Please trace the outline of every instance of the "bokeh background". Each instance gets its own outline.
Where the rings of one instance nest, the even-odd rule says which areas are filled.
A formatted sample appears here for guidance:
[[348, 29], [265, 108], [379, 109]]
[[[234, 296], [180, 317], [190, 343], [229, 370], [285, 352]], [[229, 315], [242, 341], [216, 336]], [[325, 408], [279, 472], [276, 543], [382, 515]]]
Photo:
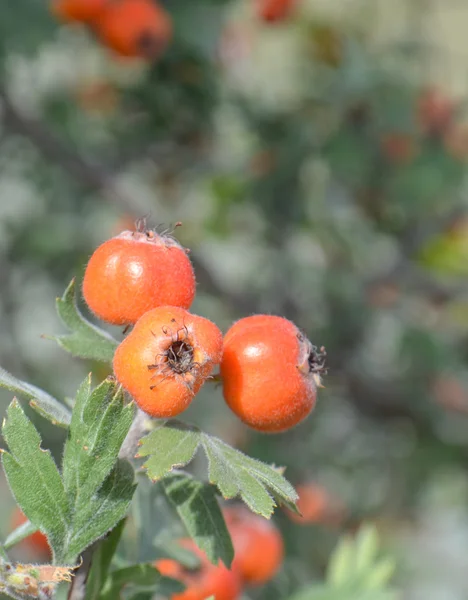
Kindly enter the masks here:
[[[256, 312], [281, 314], [297, 322], [315, 344], [327, 347], [329, 372], [314, 414], [294, 431], [274, 436], [256, 434], [240, 424], [224, 405], [220, 389], [206, 386], [188, 411], [187, 418], [255, 457], [287, 467], [287, 475], [294, 484], [311, 484], [309, 518], [297, 524], [281, 511], [276, 518], [288, 546], [286, 565], [273, 584], [245, 595], [259, 600], [286, 598], [305, 583], [320, 580], [338, 537], [364, 520], [376, 522], [385, 547], [397, 560], [396, 586], [407, 600], [462, 600], [468, 597], [468, 179], [467, 58], [468, 3], [458, 0], [299, 0], [286, 19], [270, 24], [260, 19], [254, 0], [167, 0], [164, 5], [174, 22], [174, 38], [164, 56], [154, 63], [116, 58], [81, 26], [62, 25], [51, 16], [46, 0], [4, 0], [0, 5], [0, 366], [60, 397], [71, 396], [89, 370], [101, 378], [107, 374], [103, 366], [75, 361], [42, 336], [63, 331], [53, 304], [73, 276], [81, 277], [87, 259], [97, 245], [145, 214], [153, 226], [184, 222], [176, 235], [191, 250], [198, 277], [198, 294], [193, 309], [227, 329], [234, 319]], [[0, 481], [0, 531], [6, 536], [12, 499], [2, 477]], [[46, 445], [59, 455], [63, 434], [37, 417]], [[0, 392], [0, 417], [11, 399], [11, 393]]]

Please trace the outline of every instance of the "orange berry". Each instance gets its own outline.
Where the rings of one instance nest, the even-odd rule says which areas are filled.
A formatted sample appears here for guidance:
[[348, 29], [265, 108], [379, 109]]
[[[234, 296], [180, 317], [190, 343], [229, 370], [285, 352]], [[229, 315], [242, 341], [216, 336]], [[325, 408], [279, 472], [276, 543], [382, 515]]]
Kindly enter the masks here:
[[158, 306], [167, 305], [189, 308], [195, 296], [195, 278], [192, 265], [184, 249], [170, 236], [160, 235], [153, 231], [124, 231], [98, 247], [91, 257], [86, 268], [83, 284], [83, 295], [90, 309], [103, 320], [116, 325], [133, 324], [147, 311]]
[[[37, 531], [24, 539], [20, 544], [24, 547], [28, 547], [35, 551], [38, 554], [45, 556], [50, 556], [51, 552], [47, 537], [41, 531]], [[11, 516], [10, 522], [11, 528], [14, 530], [29, 520], [18, 507], [15, 507]]]
[[167, 576], [181, 580], [187, 586], [184, 592], [171, 595], [170, 600], [204, 600], [212, 596], [217, 600], [236, 600], [240, 597], [241, 589], [241, 583], [238, 573], [234, 568], [229, 570], [221, 563], [217, 566], [213, 565], [202, 551], [189, 539], [185, 539], [180, 542], [182, 546], [196, 554], [200, 560], [200, 567], [195, 570], [189, 570], [185, 568], [176, 561], [171, 559], [163, 559], [156, 561], [155, 565], [163, 576]]
[[172, 22], [170, 16], [160, 4], [152, 0], [120, 0], [108, 5], [107, 10], [100, 14], [99, 19], [94, 22], [95, 30], [102, 43], [119, 55], [125, 57], [138, 57], [150, 59], [157, 59], [166, 48], [172, 36]]
[[73, 22], [92, 23], [100, 14], [111, 0], [53, 0], [51, 7], [52, 13], [59, 19], [66, 22]]
[[276, 22], [284, 20], [289, 16], [295, 4], [295, 0], [256, 0], [257, 14], [263, 20], [267, 22]]
[[253, 585], [261, 585], [271, 580], [281, 567], [284, 555], [284, 546], [281, 534], [272, 521], [254, 514], [242, 506], [233, 506], [224, 509], [224, 515], [233, 543], [235, 553], [233, 568], [238, 569], [246, 583]]
[[420, 125], [422, 130], [427, 133], [434, 134], [442, 133], [449, 125], [452, 119], [454, 112], [454, 101], [437, 88], [428, 88], [422, 92], [418, 100], [417, 107], [417, 113]]
[[237, 321], [227, 333], [224, 339], [224, 350], [221, 368], [224, 398], [231, 409], [244, 423], [257, 430], [267, 432], [277, 432], [284, 431], [294, 426], [307, 417], [315, 405], [317, 390], [317, 386], [321, 386], [319, 373], [324, 371], [324, 349], [318, 351], [293, 323], [281, 317], [268, 315], [255, 315]]
[[145, 412], [153, 417], [160, 418], [173, 417], [186, 409], [222, 356], [222, 334], [216, 325], [205, 318], [193, 315], [182, 308], [168, 306], [156, 308], [144, 314], [137, 322], [133, 330], [116, 349], [113, 365], [116, 378], [133, 397], [137, 405]]
[[329, 525], [338, 525], [343, 519], [345, 511], [344, 506], [322, 486], [316, 483], [309, 482], [297, 486], [296, 490], [299, 496], [297, 506], [302, 515], [299, 515], [288, 510], [287, 515], [293, 522], [303, 525], [314, 523], [321, 523]]

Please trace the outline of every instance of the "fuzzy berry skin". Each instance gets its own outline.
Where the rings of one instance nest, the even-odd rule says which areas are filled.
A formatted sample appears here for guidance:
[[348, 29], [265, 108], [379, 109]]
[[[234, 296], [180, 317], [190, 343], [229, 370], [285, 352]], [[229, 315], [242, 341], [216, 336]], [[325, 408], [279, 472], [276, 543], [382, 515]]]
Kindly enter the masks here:
[[119, 56], [131, 58], [137, 58], [156, 59], [163, 53], [172, 37], [172, 21], [169, 15], [161, 5], [154, 0], [117, 0], [112, 3], [107, 8], [94, 23], [94, 30], [103, 44]]
[[54, 0], [51, 5], [51, 11], [54, 16], [60, 20], [66, 22], [79, 22], [89, 24], [96, 20], [111, 0]]
[[281, 567], [284, 556], [284, 545], [282, 535], [273, 522], [253, 513], [243, 506], [234, 506], [226, 508], [223, 512], [229, 530], [233, 544], [235, 553], [233, 564], [233, 568], [239, 571], [245, 583], [251, 585], [263, 585], [273, 578]]
[[211, 564], [204, 553], [189, 538], [179, 541], [182, 546], [196, 554], [200, 561], [199, 569], [191, 571], [185, 568], [176, 561], [171, 559], [163, 559], [156, 561], [155, 565], [163, 576], [167, 576], [181, 580], [187, 587], [182, 593], [173, 594], [169, 600], [204, 600], [212, 596], [217, 600], [237, 600], [241, 594], [241, 583], [239, 575], [235, 568], [229, 570], [221, 563], [217, 566]]
[[139, 319], [131, 332], [116, 349], [113, 365], [116, 378], [133, 397], [137, 405], [150, 416], [157, 418], [174, 417], [186, 409], [213, 369], [221, 361], [223, 344], [221, 332], [215, 324], [205, 318], [193, 315], [180, 307], [157, 307], [146, 313]]
[[145, 312], [158, 306], [169, 305], [189, 308], [195, 296], [195, 277], [192, 265], [185, 250], [171, 237], [160, 235], [152, 231], [144, 232], [123, 231], [122, 233], [99, 246], [91, 257], [86, 268], [83, 283], [83, 295], [87, 304], [94, 314], [106, 322], [117, 325], [134, 324]]
[[[49, 557], [51, 554], [51, 550], [46, 535], [39, 531], [36, 531], [19, 543], [24, 547], [32, 550], [39, 555]], [[14, 530], [28, 521], [27, 517], [24, 514], [17, 506], [13, 511], [10, 520], [11, 528]]]
[[262, 20], [268, 23], [274, 23], [283, 21], [289, 17], [295, 4], [295, 0], [256, 0], [256, 9], [258, 17]]
[[296, 425], [308, 416], [316, 403], [317, 387], [320, 383], [319, 371], [323, 370], [322, 357], [293, 323], [281, 317], [268, 315], [255, 315], [237, 321], [229, 330], [224, 339], [224, 349], [221, 371], [224, 398], [231, 410], [245, 423], [256, 430], [273, 433], [284, 431]]

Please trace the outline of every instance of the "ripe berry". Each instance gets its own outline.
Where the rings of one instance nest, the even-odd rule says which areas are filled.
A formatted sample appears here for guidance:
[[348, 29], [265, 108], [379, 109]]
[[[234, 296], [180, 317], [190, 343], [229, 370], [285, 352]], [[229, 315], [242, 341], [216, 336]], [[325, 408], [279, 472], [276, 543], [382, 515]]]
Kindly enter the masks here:
[[298, 485], [296, 488], [299, 498], [297, 505], [301, 515], [287, 511], [287, 516], [294, 522], [301, 525], [316, 523], [320, 523], [328, 525], [338, 525], [343, 519], [345, 515], [345, 509], [343, 505], [337, 498], [333, 496], [322, 486], [316, 483], [309, 482]]
[[224, 351], [221, 369], [224, 398], [231, 409], [243, 422], [255, 429], [266, 432], [280, 432], [295, 426], [309, 414], [315, 405], [317, 390], [317, 386], [321, 386], [319, 374], [324, 371], [324, 348], [318, 351], [293, 323], [281, 317], [266, 315], [256, 315], [239, 320], [231, 327], [224, 339]]
[[187, 408], [193, 398], [222, 357], [222, 334], [216, 325], [205, 318], [193, 315], [182, 308], [167, 306], [156, 308], [146, 313], [139, 319], [131, 332], [118, 347], [115, 353], [113, 365], [116, 378], [133, 397], [138, 406], [146, 413], [157, 418], [173, 417]]
[[172, 577], [181, 580], [186, 586], [185, 592], [171, 595], [170, 600], [204, 600], [212, 596], [217, 600], [237, 600], [241, 593], [241, 584], [239, 576], [235, 569], [228, 570], [221, 562], [217, 567], [209, 562], [205, 554], [188, 538], [180, 542], [182, 546], [196, 554], [200, 560], [200, 567], [195, 570], [188, 570], [173, 559], [163, 559], [156, 561], [155, 565], [162, 575]]
[[245, 582], [251, 585], [260, 585], [266, 583], [274, 577], [282, 564], [284, 553], [284, 546], [281, 534], [272, 521], [251, 513], [248, 509], [242, 506], [232, 506], [224, 510], [224, 515], [233, 543], [235, 555], [232, 567], [238, 569]]
[[[46, 536], [41, 531], [36, 531], [36, 532], [27, 537], [20, 543], [25, 548], [27, 547], [33, 550], [34, 552], [43, 556], [50, 556], [51, 552]], [[13, 530], [28, 521], [27, 517], [23, 513], [17, 506], [11, 515], [10, 524]]]
[[422, 91], [417, 103], [417, 114], [421, 128], [425, 133], [432, 134], [439, 134], [445, 131], [451, 123], [455, 108], [453, 100], [438, 88], [429, 88]]
[[119, 55], [125, 57], [138, 57], [150, 59], [156, 59], [163, 53], [172, 35], [172, 22], [170, 17], [160, 4], [152, 0], [119, 0], [108, 5], [107, 9], [101, 14], [94, 24], [95, 31], [103, 44]]
[[256, 7], [258, 16], [263, 20], [271, 23], [285, 20], [290, 14], [295, 4], [295, 0], [256, 0]]
[[51, 5], [51, 12], [59, 19], [66, 22], [73, 22], [92, 23], [100, 14], [111, 0], [54, 0]]
[[172, 237], [151, 231], [130, 231], [126, 230], [100, 245], [93, 254], [86, 268], [83, 284], [83, 295], [90, 309], [103, 320], [116, 325], [134, 324], [146, 311], [159, 306], [168, 305], [189, 308], [195, 296], [195, 278], [193, 268], [185, 251]]

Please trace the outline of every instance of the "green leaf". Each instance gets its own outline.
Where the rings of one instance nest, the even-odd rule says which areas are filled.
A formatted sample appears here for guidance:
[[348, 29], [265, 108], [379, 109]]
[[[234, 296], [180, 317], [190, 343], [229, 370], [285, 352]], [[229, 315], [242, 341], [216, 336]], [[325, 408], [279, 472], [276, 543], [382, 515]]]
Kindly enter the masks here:
[[327, 573], [327, 580], [331, 586], [336, 587], [342, 586], [351, 579], [352, 579], [355, 574], [355, 549], [352, 538], [346, 536], [341, 540], [339, 545], [333, 554], [330, 560]]
[[0, 564], [2, 561], [9, 561], [9, 558], [4, 545], [0, 543]]
[[377, 532], [374, 526], [364, 525], [359, 531], [355, 541], [355, 569], [359, 572], [366, 570], [372, 565], [377, 555], [379, 547], [379, 542]]
[[266, 517], [270, 517], [276, 505], [284, 505], [297, 513], [296, 503], [298, 496], [291, 484], [284, 478], [280, 470], [252, 458], [234, 449], [217, 438], [201, 432], [195, 427], [183, 424], [175, 420], [165, 422], [141, 440], [141, 447], [136, 457], [149, 456], [143, 467], [147, 469], [148, 476], [154, 481], [161, 479], [176, 467], [184, 466], [191, 461], [201, 443], [207, 456], [209, 464], [209, 482], [217, 485], [224, 498], [240, 496], [253, 511]]
[[169, 421], [162, 424], [141, 440], [140, 444], [140, 448], [136, 457], [143, 457], [150, 456], [143, 466], [147, 471], [148, 475], [153, 481], [157, 481], [166, 475], [176, 467], [181, 467], [186, 465], [193, 459], [200, 442], [200, 432], [195, 428], [176, 421]]
[[71, 415], [67, 408], [51, 395], [37, 387], [18, 379], [4, 369], [0, 367], [0, 386], [13, 392], [14, 393], [32, 400], [31, 406], [41, 414], [47, 418], [53, 417], [53, 421], [58, 425], [67, 427], [70, 422]]
[[39, 529], [35, 526], [28, 520], [16, 528], [13, 532], [9, 534], [4, 543], [4, 548], [8, 549], [12, 547], [36, 532]]
[[74, 356], [81, 358], [111, 363], [118, 343], [111, 335], [95, 326], [84, 318], [77, 305], [76, 298], [75, 280], [73, 279], [65, 291], [62, 297], [57, 299], [56, 304], [58, 314], [63, 323], [71, 332], [70, 334], [55, 336], [44, 336], [49, 339], [53, 339], [63, 348]]
[[109, 569], [124, 529], [126, 520], [124, 518], [113, 530], [96, 548], [93, 554], [92, 560], [92, 564], [86, 586], [86, 591], [85, 600], [98, 600], [107, 578]]
[[53, 424], [61, 427], [67, 429], [71, 420], [71, 412], [62, 404], [57, 405], [43, 400], [35, 399], [30, 401], [30, 406], [39, 414], [48, 420]]
[[251, 458], [239, 451], [234, 449], [217, 438], [203, 434], [202, 441], [209, 463], [209, 476], [210, 482], [218, 486], [224, 498], [228, 499], [240, 495], [252, 511], [267, 517], [272, 515], [275, 505], [283, 504], [296, 511], [295, 503], [298, 497], [296, 492], [289, 482], [284, 478], [278, 470], [259, 461]]
[[68, 553], [72, 556], [77, 555], [92, 542], [105, 534], [125, 516], [135, 487], [133, 483], [134, 475], [132, 467], [123, 461], [116, 464], [119, 451], [132, 423], [134, 411], [134, 405], [130, 404], [125, 405], [123, 393], [111, 379], [107, 379], [91, 392], [91, 378], [89, 376], [78, 389], [68, 437], [65, 446], [63, 460], [63, 481], [73, 515], [72, 532], [70, 532]]
[[388, 590], [385, 590], [395, 569], [395, 561], [388, 557], [378, 558], [379, 548], [376, 528], [369, 525], [364, 525], [354, 538], [344, 535], [330, 560], [327, 573], [327, 582], [330, 589], [346, 591], [359, 591], [364, 598], [364, 592], [369, 592], [368, 598], [378, 597], [378, 592], [392, 593]]
[[162, 482], [165, 491], [169, 499], [177, 511], [190, 536], [205, 553], [213, 564], [217, 564], [221, 560], [229, 568], [233, 559], [234, 553], [232, 542], [216, 497], [215, 489], [211, 486], [200, 482], [185, 474], [167, 476]]
[[79, 388], [75, 402], [69, 435], [65, 445], [63, 461], [63, 478], [66, 491], [70, 499], [77, 498], [81, 505], [85, 506], [109, 474], [117, 459], [118, 453], [132, 423], [135, 407], [131, 404], [125, 405], [123, 393], [111, 379], [107, 379], [91, 392], [91, 380], [89, 376]]
[[66, 562], [70, 562], [96, 540], [103, 536], [125, 517], [128, 511], [135, 489], [133, 468], [127, 461], [119, 460], [101, 487], [87, 505], [76, 502], [76, 512], [72, 524], [72, 529], [67, 548], [68, 553]]
[[111, 572], [101, 595], [101, 600], [114, 600], [118, 598], [122, 589], [127, 586], [133, 586], [139, 588], [151, 588], [152, 592], [162, 592], [166, 595], [182, 592], [185, 587], [176, 580], [162, 576], [152, 563], [140, 563]]
[[11, 452], [3, 454], [3, 465], [16, 500], [30, 521], [47, 535], [54, 551], [56, 563], [71, 564], [82, 551], [117, 525], [126, 515], [135, 489], [133, 469], [129, 463], [118, 459], [118, 453], [132, 423], [134, 408], [132, 404], [125, 405], [123, 393], [112, 380], [106, 380], [92, 392], [90, 378], [87, 378], [78, 391], [64, 452], [62, 477], [49, 453], [40, 448], [40, 436], [25, 415], [16, 400], [9, 407], [2, 432]]
[[29, 520], [47, 536], [56, 558], [61, 557], [63, 553], [70, 515], [66, 493], [58, 469], [49, 452], [40, 448], [41, 438], [33, 425], [26, 416], [16, 399], [10, 404], [2, 431], [10, 452], [5, 452], [2, 458], [3, 466], [10, 486], [17, 503]]
[[381, 589], [390, 582], [396, 568], [395, 560], [391, 557], [387, 557], [382, 559], [377, 563], [373, 567], [365, 576], [364, 581], [366, 589], [372, 590]]

